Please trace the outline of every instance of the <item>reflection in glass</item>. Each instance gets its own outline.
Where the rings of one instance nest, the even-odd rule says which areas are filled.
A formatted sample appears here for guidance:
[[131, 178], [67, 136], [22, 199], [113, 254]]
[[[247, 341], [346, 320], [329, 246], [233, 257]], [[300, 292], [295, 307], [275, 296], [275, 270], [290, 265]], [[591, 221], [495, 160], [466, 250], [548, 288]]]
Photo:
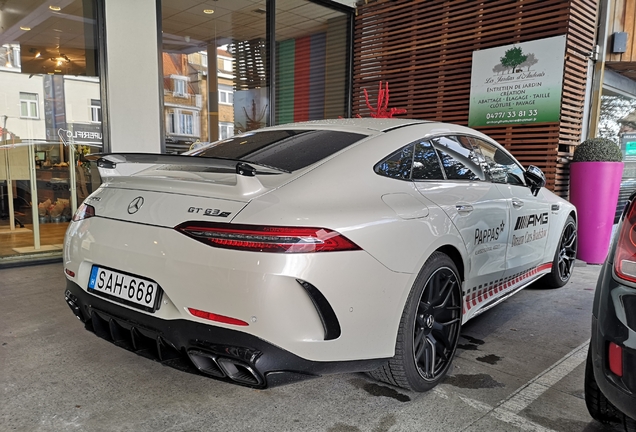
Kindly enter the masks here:
[[62, 0], [56, 3], [58, 10], [52, 10], [46, 1], [5, 0], [2, 4], [0, 34], [0, 155], [0, 233], [7, 232], [0, 240], [0, 259], [10, 255], [28, 256], [33, 253], [46, 252], [60, 253], [66, 226], [76, 205], [100, 185], [100, 177], [82, 154], [102, 149], [100, 84], [97, 71], [97, 53], [95, 3], [90, 0]]
[[523, 170], [510, 155], [501, 149], [490, 143], [476, 138], [471, 138], [478, 153], [481, 157], [482, 163], [487, 171], [492, 181], [496, 183], [504, 183], [518, 185], [524, 185], [524, 179]]
[[374, 169], [376, 173], [388, 177], [402, 179], [411, 179], [411, 168], [413, 160], [413, 155], [414, 145], [409, 143], [409, 145], [397, 151], [384, 160], [377, 164]]
[[166, 152], [179, 153], [222, 139], [227, 139], [235, 134], [267, 126], [269, 117], [268, 86], [266, 72], [267, 59], [266, 44], [265, 0], [248, 2], [217, 4], [211, 9], [205, 5], [193, 6], [180, 0], [162, 0], [162, 46], [165, 130], [166, 134]]
[[455, 137], [448, 136], [431, 139], [432, 144], [436, 147], [446, 174], [446, 179], [457, 180], [484, 180], [484, 176], [480, 166], [479, 158], [469, 142], [463, 140], [459, 141]]
[[440, 166], [440, 162], [436, 153], [430, 143], [426, 142], [418, 142], [415, 146], [413, 161], [413, 173], [412, 178], [415, 180], [443, 180], [444, 176]]

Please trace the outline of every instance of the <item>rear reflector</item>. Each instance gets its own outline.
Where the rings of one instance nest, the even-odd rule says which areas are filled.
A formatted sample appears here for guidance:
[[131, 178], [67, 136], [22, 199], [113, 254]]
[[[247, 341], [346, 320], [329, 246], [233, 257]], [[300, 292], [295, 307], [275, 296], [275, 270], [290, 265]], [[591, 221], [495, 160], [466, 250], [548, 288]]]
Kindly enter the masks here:
[[71, 277], [75, 277], [75, 273], [72, 271], [66, 268], [65, 269], [65, 273]]
[[609, 368], [612, 373], [620, 377], [624, 376], [623, 375], [622, 347], [610, 341], [608, 351]]
[[95, 216], [95, 209], [93, 206], [82, 203], [75, 213], [72, 218], [72, 221], [78, 221], [89, 218]]
[[188, 311], [194, 316], [201, 318], [219, 322], [227, 324], [242, 326], [246, 326], [250, 325], [247, 322], [237, 319], [204, 311], [198, 310], [199, 309], [188, 308]]
[[621, 231], [620, 231], [614, 258], [614, 267], [616, 275], [620, 278], [632, 282], [636, 282], [636, 205], [631, 204], [622, 223]]
[[176, 230], [196, 240], [215, 247], [239, 250], [280, 253], [302, 253], [361, 250], [356, 244], [337, 232], [323, 228], [267, 226], [259, 226], [232, 224], [212, 223], [194, 221], [181, 224], [175, 227]]

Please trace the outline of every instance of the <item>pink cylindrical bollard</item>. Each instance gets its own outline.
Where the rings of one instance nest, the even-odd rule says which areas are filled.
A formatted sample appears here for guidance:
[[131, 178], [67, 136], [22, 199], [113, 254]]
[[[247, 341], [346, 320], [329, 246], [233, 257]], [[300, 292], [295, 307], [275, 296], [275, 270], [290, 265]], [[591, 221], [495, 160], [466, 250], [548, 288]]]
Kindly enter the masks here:
[[623, 168], [623, 162], [576, 162], [570, 164], [570, 201], [577, 207], [578, 221], [578, 245], [577, 258], [591, 264], [602, 264], [607, 256], [618, 198]]

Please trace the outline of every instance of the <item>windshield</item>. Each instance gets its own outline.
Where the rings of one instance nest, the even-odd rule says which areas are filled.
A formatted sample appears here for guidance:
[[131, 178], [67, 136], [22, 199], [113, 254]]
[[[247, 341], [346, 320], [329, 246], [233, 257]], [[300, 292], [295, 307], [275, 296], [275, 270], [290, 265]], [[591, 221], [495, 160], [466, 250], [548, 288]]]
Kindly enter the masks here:
[[217, 142], [188, 154], [192, 156], [234, 159], [269, 166], [291, 172], [311, 165], [353, 144], [366, 137], [366, 135], [348, 132], [327, 130], [291, 130], [272, 130], [242, 134], [229, 139]]

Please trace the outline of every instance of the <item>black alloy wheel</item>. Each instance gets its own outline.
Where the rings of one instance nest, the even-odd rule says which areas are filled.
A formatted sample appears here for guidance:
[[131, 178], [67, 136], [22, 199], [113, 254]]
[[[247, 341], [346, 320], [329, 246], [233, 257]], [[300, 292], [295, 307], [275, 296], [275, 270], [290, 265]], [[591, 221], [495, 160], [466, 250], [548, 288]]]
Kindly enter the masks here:
[[577, 249], [577, 234], [576, 223], [572, 216], [568, 216], [559, 242], [553, 262], [552, 272], [548, 276], [548, 283], [550, 287], [556, 288], [564, 286], [569, 280], [572, 274], [575, 262]]
[[430, 276], [420, 297], [413, 327], [413, 357], [419, 374], [425, 381], [434, 382], [444, 375], [451, 363], [459, 335], [462, 315], [459, 282], [457, 275], [448, 267], [441, 267]]
[[411, 290], [403, 312], [398, 331], [394, 357], [383, 366], [369, 373], [375, 379], [411, 390], [420, 392], [430, 390], [443, 380], [450, 369], [460, 335], [462, 316], [462, 295], [461, 280], [455, 264], [448, 256], [440, 252], [434, 252], [429, 258], [418, 275]]

